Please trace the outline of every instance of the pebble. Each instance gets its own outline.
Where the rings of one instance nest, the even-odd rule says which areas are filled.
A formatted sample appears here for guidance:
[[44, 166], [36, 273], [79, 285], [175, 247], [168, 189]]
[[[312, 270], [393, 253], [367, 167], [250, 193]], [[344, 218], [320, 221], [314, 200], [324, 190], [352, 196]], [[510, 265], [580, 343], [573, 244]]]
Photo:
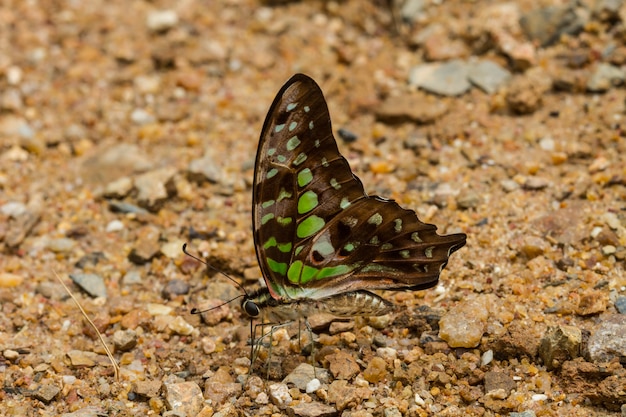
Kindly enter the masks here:
[[533, 10], [523, 15], [520, 20], [520, 24], [527, 37], [533, 40], [537, 40], [544, 47], [549, 46], [557, 42], [563, 34], [575, 34], [582, 30], [585, 23], [579, 16], [573, 6], [567, 5], [550, 6]]
[[34, 391], [34, 397], [38, 399], [46, 404], [48, 404], [58, 395], [61, 390], [57, 386], [53, 385], [43, 385]]
[[408, 0], [401, 3], [400, 13], [402, 20], [408, 22], [412, 22], [416, 21], [419, 15], [423, 12], [425, 7], [427, 3], [425, 0]]
[[144, 209], [133, 204], [128, 203], [119, 201], [113, 201], [109, 202], [110, 209], [114, 212], [129, 214], [146, 214], [149, 212]]
[[20, 275], [7, 272], [0, 272], [0, 288], [8, 288], [17, 287], [21, 285], [24, 280], [24, 277]]
[[54, 238], [47, 241], [46, 247], [53, 252], [58, 253], [66, 253], [70, 252], [75, 249], [76, 244], [75, 240], [68, 238]]
[[626, 296], [618, 296], [615, 301], [614, 303], [615, 307], [621, 315], [622, 314], [626, 314]]
[[25, 204], [17, 201], [10, 201], [0, 206], [0, 213], [7, 216], [13, 217], [17, 217], [21, 215], [27, 211], [27, 208]]
[[116, 351], [120, 351], [124, 352], [132, 350], [137, 344], [138, 339], [137, 334], [134, 330], [127, 329], [125, 330], [117, 330], [113, 335], [113, 343], [115, 347]]
[[135, 187], [137, 190], [137, 200], [139, 205], [153, 212], [157, 212], [168, 198], [170, 194], [169, 189], [171, 188], [168, 183], [171, 181], [176, 173], [176, 169], [172, 167], [168, 167], [147, 172], [136, 177], [135, 180]]
[[163, 384], [164, 399], [167, 406], [168, 410], [178, 413], [179, 415], [196, 416], [203, 409], [204, 401], [202, 391], [198, 385], [194, 382], [190, 382], [167, 383], [167, 382]]
[[78, 410], [71, 413], [64, 413], [59, 416], [63, 417], [100, 417], [108, 415], [108, 411], [101, 407], [97, 406], [89, 406]]
[[622, 85], [626, 77], [626, 73], [621, 68], [605, 63], [599, 63], [595, 70], [589, 79], [586, 87], [589, 92], [599, 93], [608, 91], [611, 87]]
[[133, 190], [134, 184], [132, 178], [126, 176], [118, 179], [107, 184], [105, 188], [103, 193], [104, 197], [109, 198], [115, 198], [120, 199], [125, 197]]
[[168, 328], [177, 334], [182, 335], [191, 335], [195, 330], [194, 326], [188, 323], [183, 317], [177, 316], [174, 320], [169, 323]]
[[161, 245], [160, 244], [160, 231], [157, 227], [150, 225], [141, 227], [137, 231], [137, 237], [132, 249], [128, 256], [131, 261], [136, 264], [143, 264], [148, 262], [160, 252]]
[[268, 390], [268, 394], [270, 399], [275, 406], [282, 407], [290, 404], [293, 400], [287, 385], [283, 383], [274, 383], [269, 386]]
[[376, 352], [377, 356], [385, 360], [390, 362], [398, 358], [398, 353], [396, 349], [389, 347], [380, 347], [375, 350], [377, 351]]
[[341, 138], [344, 143], [353, 143], [357, 141], [358, 139], [358, 135], [349, 130], [345, 128], [339, 128], [337, 131], [338, 136]]
[[142, 281], [142, 277], [141, 273], [137, 270], [136, 269], [132, 269], [128, 271], [127, 271], [122, 278], [122, 284], [125, 285], [131, 285], [140, 284]]
[[100, 275], [91, 273], [74, 273], [69, 275], [70, 279], [83, 290], [88, 294], [93, 297], [100, 297], [107, 298], [107, 290], [106, 285], [104, 281]]
[[415, 95], [402, 95], [400, 96], [393, 96], [388, 98], [379, 106], [375, 110], [377, 119], [389, 124], [411, 122], [419, 124], [429, 124], [434, 122], [447, 113], [449, 109], [447, 104], [442, 101], [429, 96]]
[[582, 340], [582, 333], [580, 329], [574, 326], [562, 325], [549, 327], [541, 340], [538, 351], [538, 355], [542, 358], [544, 364], [549, 370], [559, 368], [564, 361], [570, 360], [580, 356], [580, 351]]
[[308, 394], [316, 392], [316, 391], [322, 387], [320, 380], [316, 378], [314, 378], [307, 383], [304, 391]]
[[84, 181], [91, 184], [108, 184], [123, 176], [127, 176], [133, 173], [147, 171], [152, 168], [152, 163], [147, 157], [143, 155], [143, 151], [136, 145], [125, 143], [120, 143], [104, 149], [97, 149], [93, 156], [84, 161], [81, 168]]
[[426, 91], [443, 96], [458, 96], [467, 92], [471, 87], [468, 77], [469, 66], [463, 61], [456, 59], [443, 64], [424, 64], [411, 68], [409, 79], [409, 84], [423, 89]]
[[92, 352], [81, 351], [77, 350], [71, 350], [66, 354], [72, 366], [77, 368], [84, 367], [92, 367], [96, 365], [98, 355]]
[[321, 383], [327, 383], [331, 380], [328, 369], [315, 367], [307, 363], [301, 363], [281, 381], [286, 384], [291, 384], [298, 388], [301, 391], [306, 391], [308, 385], [312, 380], [317, 379]]
[[472, 348], [478, 346], [485, 330], [489, 313], [484, 301], [475, 298], [474, 300], [462, 301], [445, 314], [441, 319], [439, 323], [440, 327], [439, 336], [443, 339], [453, 348], [459, 347]]
[[180, 295], [184, 295], [189, 293], [190, 287], [189, 282], [179, 279], [172, 279], [166, 283], [162, 290], [162, 295], [164, 299], [168, 300], [172, 300]]
[[494, 354], [493, 350], [490, 349], [486, 351], [481, 355], [481, 366], [485, 366], [489, 364], [493, 361], [494, 355]]
[[348, 381], [339, 379], [331, 383], [328, 390], [328, 399], [329, 403], [334, 403], [336, 407], [339, 411], [350, 408], [356, 408], [364, 399], [368, 398], [372, 395], [372, 391], [370, 388], [362, 387], [357, 387], [350, 385]]
[[231, 398], [239, 395], [243, 391], [242, 384], [236, 382], [229, 376], [222, 374], [228, 372], [221, 368], [215, 373], [216, 374], [205, 382], [204, 393], [207, 400], [211, 401], [212, 404], [219, 405], [223, 404]]
[[120, 231], [124, 230], [125, 227], [123, 222], [119, 220], [112, 220], [106, 225], [105, 230], [107, 233], [111, 233]]
[[603, 318], [600, 322], [600, 325], [594, 333], [588, 339], [587, 349], [590, 360], [597, 363], [604, 362], [608, 362], [616, 358], [622, 361], [626, 356], [626, 316], [622, 314], [613, 314]]
[[385, 360], [379, 357], [374, 357], [368, 364], [366, 369], [363, 372], [363, 378], [367, 381], [371, 383], [377, 383], [385, 379], [387, 375], [386, 368], [387, 364]]
[[160, 393], [162, 385], [163, 385], [161, 381], [155, 380], [146, 380], [144, 381], [139, 381], [133, 382], [133, 392], [142, 397], [147, 398], [151, 398], [158, 397]]
[[350, 331], [350, 330], [354, 329], [354, 321], [350, 320], [351, 321], [334, 321], [330, 324], [328, 332], [329, 334], [333, 335], [341, 333]]
[[177, 25], [179, 21], [178, 14], [173, 10], [158, 10], [150, 12], [147, 16], [146, 21], [146, 25], [149, 30], [153, 32], [163, 32], [173, 28]]
[[349, 380], [355, 376], [360, 372], [360, 368], [357, 362], [352, 355], [343, 351], [336, 352], [325, 357], [329, 362], [329, 366], [328, 368], [333, 376], [337, 379]]
[[205, 182], [218, 183], [222, 176], [222, 169], [216, 164], [212, 153], [208, 152], [201, 158], [195, 159], [190, 162], [187, 170], [189, 179], [190, 180], [201, 184]]
[[469, 67], [468, 74], [469, 81], [488, 94], [492, 94], [498, 91], [504, 84], [510, 80], [511, 76], [510, 72], [493, 61], [487, 60], [482, 60], [476, 63], [472, 63]]
[[8, 360], [12, 361], [18, 358], [19, 356], [19, 352], [16, 351], [11, 349], [5, 349], [3, 352], [3, 357]]
[[530, 410], [525, 410], [527, 411], [519, 412], [512, 412], [507, 415], [510, 417], [536, 417], [536, 415], [534, 411]]
[[487, 393], [502, 389], [506, 393], [505, 398], [508, 397], [509, 393], [517, 387], [516, 383], [510, 376], [503, 372], [495, 371], [489, 371], [484, 373], [484, 380], [485, 392]]
[[316, 401], [310, 402], [300, 402], [293, 406], [289, 406], [286, 410], [287, 414], [291, 417], [334, 417], [338, 415], [337, 409], [329, 405], [321, 403]]
[[462, 209], [468, 209], [477, 207], [481, 202], [482, 200], [480, 196], [476, 191], [472, 190], [463, 190], [457, 195], [456, 199], [457, 205]]
[[134, 124], [141, 126], [154, 123], [156, 121], [156, 117], [147, 111], [143, 109], [135, 109], [131, 112], [130, 119]]

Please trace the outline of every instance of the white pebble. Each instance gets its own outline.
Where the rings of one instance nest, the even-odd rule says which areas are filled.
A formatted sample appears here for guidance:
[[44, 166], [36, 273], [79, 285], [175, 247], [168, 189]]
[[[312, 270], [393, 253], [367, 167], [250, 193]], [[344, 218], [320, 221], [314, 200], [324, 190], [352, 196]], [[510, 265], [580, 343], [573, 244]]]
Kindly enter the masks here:
[[493, 359], [493, 351], [491, 350], [487, 350], [482, 354], [481, 361], [481, 366], [484, 366], [489, 364]]
[[535, 394], [531, 397], [533, 401], [544, 401], [548, 399], [548, 396], [544, 394]]
[[113, 220], [107, 224], [106, 228], [106, 232], [115, 232], [120, 231], [124, 229], [124, 224], [122, 221], [118, 220]]
[[148, 14], [146, 23], [149, 30], [156, 32], [158, 32], [170, 29], [178, 24], [178, 16], [176, 12], [172, 10], [158, 10], [152, 12]]
[[314, 378], [306, 384], [306, 393], [308, 394], [313, 393], [318, 390], [321, 386], [321, 382], [316, 378]]

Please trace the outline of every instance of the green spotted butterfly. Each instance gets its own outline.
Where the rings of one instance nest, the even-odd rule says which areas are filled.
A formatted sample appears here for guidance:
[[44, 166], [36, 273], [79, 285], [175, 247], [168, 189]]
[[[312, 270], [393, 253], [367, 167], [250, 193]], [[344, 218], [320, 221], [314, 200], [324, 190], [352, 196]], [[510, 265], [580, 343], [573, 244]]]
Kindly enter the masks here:
[[314, 80], [304, 74], [296, 74], [281, 88], [273, 102], [263, 125], [255, 163], [252, 209], [255, 249], [266, 287], [243, 297], [242, 308], [252, 318], [262, 316], [275, 323], [308, 317], [316, 312], [326, 312], [339, 316], [376, 316], [391, 312], [393, 304], [368, 290], [420, 290], [434, 286], [451, 253], [461, 248], [466, 242], [466, 234], [438, 235], [435, 226], [421, 222], [414, 211], [401, 208], [395, 201], [367, 195], [361, 182], [352, 172], [346, 159], [340, 154], [332, 131], [329, 111], [321, 89]]

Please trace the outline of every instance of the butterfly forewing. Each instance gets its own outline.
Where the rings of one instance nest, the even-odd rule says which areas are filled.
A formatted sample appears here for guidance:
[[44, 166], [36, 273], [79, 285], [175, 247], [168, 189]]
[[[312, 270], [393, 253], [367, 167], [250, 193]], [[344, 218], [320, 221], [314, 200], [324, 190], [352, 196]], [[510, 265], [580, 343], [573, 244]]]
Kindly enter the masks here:
[[263, 127], [256, 159], [253, 199], [253, 220], [255, 243], [258, 260], [271, 295], [276, 299], [321, 298], [339, 293], [361, 289], [419, 289], [434, 285], [451, 252], [464, 246], [465, 234], [440, 236], [435, 233], [436, 227], [420, 222], [414, 211], [403, 209], [393, 201], [366, 195], [360, 180], [352, 172], [346, 160], [339, 153], [332, 131], [328, 109], [320, 88], [310, 77], [300, 74], [291, 78], [279, 92], [271, 107]]

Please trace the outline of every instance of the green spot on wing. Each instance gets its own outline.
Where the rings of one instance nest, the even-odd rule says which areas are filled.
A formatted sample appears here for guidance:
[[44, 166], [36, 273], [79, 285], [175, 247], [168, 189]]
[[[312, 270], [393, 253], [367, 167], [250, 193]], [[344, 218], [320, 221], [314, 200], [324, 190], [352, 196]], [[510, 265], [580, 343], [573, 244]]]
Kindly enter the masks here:
[[343, 197], [340, 202], [340, 208], [343, 209], [344, 209], [350, 206], [351, 204], [347, 197]]
[[309, 124], [309, 129], [312, 130], [314, 129], [314, 125], [313, 121], [310, 121]]
[[280, 124], [275, 126], [275, 132], [278, 133], [282, 131], [284, 129], [285, 125], [286, 124]]
[[297, 102], [295, 103], [289, 103], [286, 108], [287, 111], [291, 111], [297, 107], [298, 103]]
[[272, 156], [276, 152], [276, 148], [269, 148], [267, 152], [268, 156]]
[[284, 263], [277, 262], [270, 258], [266, 258], [266, 261], [269, 269], [274, 272], [283, 276], [287, 273], [287, 265], [288, 264]]
[[278, 250], [284, 253], [288, 253], [291, 252], [292, 247], [292, 243], [290, 242], [286, 242], [288, 243], [277, 244], [277, 246]]
[[410, 253], [409, 250], [401, 250], [399, 253], [402, 258], [407, 259], [410, 257]]
[[422, 243], [423, 242], [421, 238], [419, 236], [418, 232], [414, 232], [411, 234], [411, 238], [414, 242], [418, 243]]
[[433, 251], [435, 247], [434, 246], [430, 246], [425, 249], [425, 254], [427, 258], [432, 258], [433, 256]]
[[276, 168], [272, 168], [272, 169], [268, 171], [266, 177], [267, 179], [271, 179], [273, 177], [278, 173], [278, 170]]
[[369, 243], [374, 245], [378, 245], [380, 242], [379, 238], [377, 237], [379, 236], [374, 236], [370, 239]]
[[276, 241], [275, 237], [270, 237], [263, 246], [264, 249], [267, 249], [273, 247], [277, 245], [277, 241]]
[[293, 164], [295, 166], [297, 166], [303, 163], [307, 158], [306, 154], [302, 153], [301, 153], [294, 159]]
[[402, 228], [402, 219], [395, 219], [394, 222], [394, 231], [398, 233], [401, 232]]
[[275, 200], [270, 200], [263, 202], [261, 205], [262, 208], [265, 209], [275, 204]]
[[305, 238], [313, 235], [320, 231], [325, 225], [325, 221], [321, 218], [317, 216], [313, 215], [304, 220], [298, 225], [296, 230], [296, 234], [298, 238]]
[[303, 214], [308, 212], [312, 210], [317, 207], [319, 203], [318, 201], [318, 197], [316, 193], [312, 191], [307, 191], [301, 195], [298, 200], [298, 205], [297, 209], [299, 214]]
[[292, 197], [292, 193], [289, 192], [282, 188], [277, 198], [277, 202], [279, 202], [283, 200], [284, 199], [289, 199]]
[[307, 283], [315, 278], [319, 271], [319, 269], [305, 265], [304, 265], [300, 279], [300, 283], [303, 284]]
[[301, 246], [297, 246], [294, 251], [294, 256], [297, 257], [301, 252], [304, 248], [304, 246], [300, 245]]
[[286, 147], [288, 151], [292, 151], [298, 146], [302, 143], [301, 142], [297, 136], [292, 136], [287, 142]]
[[287, 277], [290, 282], [298, 284], [300, 280], [300, 275], [302, 271], [303, 263], [300, 261], [295, 261], [290, 265], [288, 270], [287, 273]]
[[294, 122], [291, 122], [288, 128], [288, 129], [290, 132], [294, 130], [297, 126], [297, 122], [293, 121]]
[[339, 184], [335, 178], [333, 178], [330, 180], [330, 184], [335, 190], [339, 190], [341, 188], [341, 184]]
[[304, 106], [304, 111], [308, 113], [310, 111], [310, 107], [308, 106]]
[[322, 268], [317, 275], [316, 278], [318, 280], [345, 274], [349, 272], [354, 268], [348, 265], [338, 265], [338, 266]]
[[381, 214], [379, 213], [374, 213], [367, 221], [367, 223], [377, 226], [380, 226], [382, 223], [383, 219]]
[[291, 217], [284, 217], [278, 216], [276, 219], [277, 223], [282, 226], [286, 226], [290, 224], [293, 220], [293, 218]]
[[297, 176], [298, 184], [301, 188], [307, 185], [312, 181], [313, 177], [311, 170], [308, 168], [306, 168], [299, 172]]
[[348, 244], [344, 245], [344, 250], [348, 252], [352, 252], [355, 248], [355, 245], [352, 243], [346, 243]]
[[389, 250], [393, 248], [393, 245], [389, 243], [385, 243], [381, 245], [381, 250]]
[[279, 155], [278, 154], [277, 159], [280, 163], [284, 163], [285, 162], [287, 158], [283, 155]]
[[265, 215], [261, 218], [261, 224], [264, 225], [269, 221], [275, 217], [276, 216], [272, 213], [269, 213]]

